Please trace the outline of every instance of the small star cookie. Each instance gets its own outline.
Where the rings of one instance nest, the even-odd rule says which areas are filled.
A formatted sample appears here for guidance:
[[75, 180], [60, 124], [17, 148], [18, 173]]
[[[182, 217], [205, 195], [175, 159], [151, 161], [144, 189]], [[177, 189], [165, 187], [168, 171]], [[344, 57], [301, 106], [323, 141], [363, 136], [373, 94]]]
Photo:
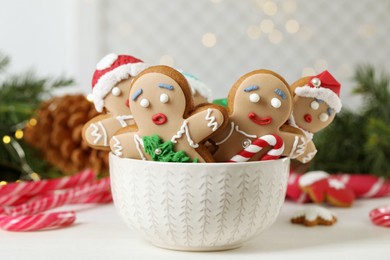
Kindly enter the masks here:
[[318, 225], [323, 225], [328, 226], [332, 225], [337, 222], [337, 219], [335, 214], [329, 210], [325, 208], [317, 206], [309, 206], [311, 207], [307, 207], [303, 210], [296, 213], [292, 219], [291, 217], [291, 222], [294, 224], [301, 224], [310, 227]]

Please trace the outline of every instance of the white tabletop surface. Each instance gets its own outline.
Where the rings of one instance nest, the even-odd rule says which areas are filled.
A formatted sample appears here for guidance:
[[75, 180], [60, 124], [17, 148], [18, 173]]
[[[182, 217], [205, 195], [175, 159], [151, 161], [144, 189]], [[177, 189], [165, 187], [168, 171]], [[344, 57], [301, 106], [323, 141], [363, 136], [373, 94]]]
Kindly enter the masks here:
[[307, 228], [303, 226], [290, 224], [289, 220], [294, 212], [306, 206], [290, 202], [285, 203], [275, 224], [256, 238], [246, 243], [243, 247], [229, 251], [201, 253], [173, 251], [157, 248], [139, 238], [128, 229], [115, 210], [113, 204], [104, 205], [70, 206], [63, 209], [77, 209], [77, 220], [73, 226], [57, 230], [24, 233], [8, 232], [0, 230], [0, 260], [25, 259], [29, 260], [40, 259], [112, 259], [167, 259], [171, 260], [178, 259], [200, 259], [204, 260], [211, 259], [301, 259], [344, 259], [348, 260], [363, 259], [390, 259], [390, 228], [386, 228], [375, 226], [370, 222], [368, 215], [370, 210], [381, 205], [390, 205], [390, 198], [380, 198], [382, 199], [358, 200], [353, 207], [347, 209], [331, 208], [338, 215], [339, 222], [331, 227], [319, 227]]

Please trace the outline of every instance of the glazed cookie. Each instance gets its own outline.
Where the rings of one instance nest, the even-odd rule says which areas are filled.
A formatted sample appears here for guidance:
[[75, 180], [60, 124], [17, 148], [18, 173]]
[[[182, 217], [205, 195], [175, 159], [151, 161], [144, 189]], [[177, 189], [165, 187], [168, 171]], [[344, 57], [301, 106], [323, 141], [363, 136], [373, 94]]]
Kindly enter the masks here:
[[[229, 118], [229, 122], [228, 126], [211, 140], [217, 147], [214, 157], [217, 162], [224, 162], [228, 161], [261, 137], [267, 135], [276, 135], [281, 137], [288, 149], [284, 149], [283, 156], [293, 156], [297, 153], [298, 147], [302, 150], [305, 146], [303, 135], [280, 131], [280, 128], [289, 117], [292, 109], [292, 96], [287, 82], [279, 75], [274, 72], [267, 70], [257, 70], [244, 75], [234, 84], [229, 93], [227, 103]], [[267, 152], [267, 149], [263, 149], [249, 160], [257, 160]], [[268, 146], [268, 151], [272, 148]]]
[[315, 155], [317, 151], [313, 142], [312, 143], [313, 134], [325, 128], [332, 122], [335, 117], [336, 113], [340, 112], [342, 105], [339, 97], [340, 91], [340, 84], [327, 70], [318, 75], [309, 77], [302, 78], [292, 84], [291, 88], [293, 92], [293, 111], [288, 122], [288, 124], [298, 129], [304, 133], [308, 142], [304, 153], [296, 159], [304, 163], [309, 162]]
[[111, 141], [111, 150], [119, 157], [149, 160], [170, 161], [189, 161], [210, 162], [214, 159], [202, 143], [226, 125], [227, 121], [227, 114], [223, 108], [215, 105], [198, 106], [195, 111], [190, 89], [187, 81], [181, 73], [170, 67], [161, 65], [148, 68], [138, 75], [132, 82], [129, 97], [130, 109], [138, 128], [137, 131], [124, 133], [114, 136]]
[[318, 225], [322, 225], [329, 226], [335, 224], [337, 221], [336, 215], [334, 213], [327, 209], [322, 207], [316, 206], [308, 206], [303, 210], [296, 213], [292, 219], [291, 217], [291, 222], [294, 224], [301, 224], [310, 227]]
[[92, 91], [95, 108], [98, 112], [102, 112], [105, 107], [107, 114], [97, 116], [85, 124], [83, 130], [83, 137], [90, 146], [96, 149], [109, 149], [109, 142], [112, 136], [121, 128], [134, 124], [133, 118], [128, 107], [128, 96], [132, 79], [148, 66], [140, 60], [128, 55], [123, 55], [109, 54], [102, 59], [97, 65], [92, 81]]

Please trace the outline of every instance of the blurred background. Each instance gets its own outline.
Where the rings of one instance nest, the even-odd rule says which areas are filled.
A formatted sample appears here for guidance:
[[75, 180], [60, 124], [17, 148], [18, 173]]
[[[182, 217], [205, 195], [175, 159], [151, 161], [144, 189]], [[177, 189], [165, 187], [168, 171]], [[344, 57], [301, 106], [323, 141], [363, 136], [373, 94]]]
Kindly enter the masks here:
[[303, 75], [314, 74], [327, 69], [342, 83], [342, 99], [348, 108], [359, 104], [358, 98], [350, 96], [351, 80], [356, 64], [372, 63], [376, 68], [389, 70], [390, 22], [390, 0], [361, 0], [357, 1], [347, 0], [332, 1], [322, 0], [309, 1], [297, 0], [199, 0], [195, 1], [175, 0], [117, 0], [113, 1], [95, 0], [21, 0], [9, 1], [1, 0], [0, 17], [0, 51], [9, 56], [12, 62], [8, 70], [17, 72], [31, 68], [41, 75], [65, 75], [74, 78], [79, 89], [86, 93], [90, 92], [90, 80], [96, 64], [106, 53], [131, 54], [151, 64], [166, 64], [190, 72], [208, 84], [213, 90], [215, 98], [224, 97], [233, 83], [244, 73], [260, 68], [267, 68], [275, 71], [283, 76], [291, 83]]

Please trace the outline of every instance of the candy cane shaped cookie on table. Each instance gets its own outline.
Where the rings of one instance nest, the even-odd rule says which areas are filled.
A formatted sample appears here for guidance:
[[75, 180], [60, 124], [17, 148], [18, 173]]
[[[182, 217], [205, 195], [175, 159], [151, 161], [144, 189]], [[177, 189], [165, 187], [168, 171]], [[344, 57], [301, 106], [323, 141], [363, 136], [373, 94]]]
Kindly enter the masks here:
[[265, 155], [260, 158], [260, 160], [274, 160], [280, 158], [284, 150], [284, 143], [281, 137], [273, 134], [268, 134], [270, 135], [265, 135], [255, 140], [247, 147], [239, 153], [231, 158], [228, 162], [245, 162], [249, 160], [266, 147], [270, 146], [273, 148], [268, 151]]
[[32, 215], [13, 217], [15, 216], [0, 216], [0, 227], [5, 230], [10, 231], [16, 231], [20, 232], [27, 231], [33, 231], [45, 229], [50, 229], [58, 227], [64, 227], [73, 224], [76, 218], [74, 211], [68, 211], [64, 212], [60, 212]]

